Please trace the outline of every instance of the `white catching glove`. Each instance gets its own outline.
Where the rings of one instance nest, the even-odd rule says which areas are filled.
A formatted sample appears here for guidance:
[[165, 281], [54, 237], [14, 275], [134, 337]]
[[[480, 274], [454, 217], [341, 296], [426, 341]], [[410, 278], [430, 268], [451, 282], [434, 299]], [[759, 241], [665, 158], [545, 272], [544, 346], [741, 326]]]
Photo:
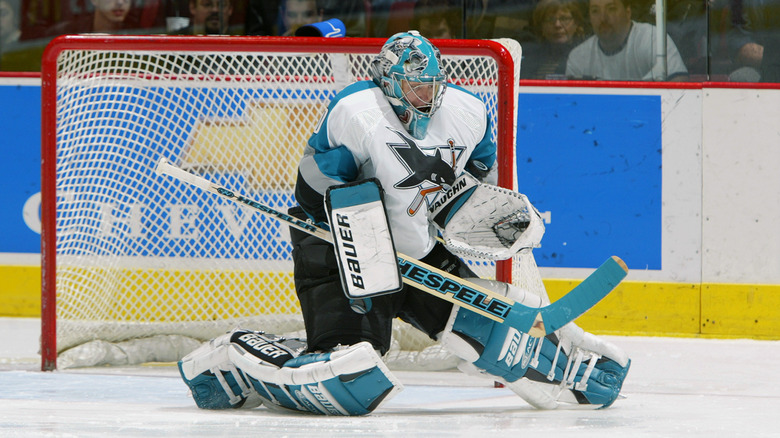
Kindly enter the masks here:
[[468, 173], [464, 173], [455, 181], [450, 189], [438, 197], [429, 211], [430, 220], [441, 234], [447, 248], [460, 255], [491, 260], [501, 260], [510, 258], [522, 250], [539, 246], [545, 229], [541, 217], [525, 195], [499, 187], [481, 183]]

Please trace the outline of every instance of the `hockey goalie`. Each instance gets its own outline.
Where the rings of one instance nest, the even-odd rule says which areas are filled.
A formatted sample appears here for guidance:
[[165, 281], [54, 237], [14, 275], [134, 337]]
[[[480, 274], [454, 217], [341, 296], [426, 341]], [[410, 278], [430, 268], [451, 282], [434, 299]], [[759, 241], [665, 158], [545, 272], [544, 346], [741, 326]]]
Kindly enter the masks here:
[[286, 338], [267, 333], [237, 329], [203, 345], [178, 362], [180, 371], [198, 407], [206, 409], [252, 408], [262, 404], [268, 408], [328, 415], [367, 415], [402, 389], [402, 384], [381, 360], [390, 347], [392, 322], [396, 316], [439, 342], [461, 360], [459, 370], [501, 382], [534, 407], [544, 409], [567, 407], [606, 408], [617, 399], [631, 362], [622, 349], [571, 324], [543, 337], [535, 337], [505, 323], [497, 322], [403, 283], [397, 266], [396, 251], [534, 308], [549, 304], [549, 299], [505, 283], [479, 279], [459, 255], [498, 260], [538, 246], [545, 229], [538, 213], [525, 196], [495, 187], [496, 146], [490, 138], [491, 121], [480, 98], [447, 81], [438, 49], [415, 30], [391, 36], [371, 63], [371, 79], [354, 83], [337, 94], [310, 139], [300, 163], [295, 193], [298, 204], [288, 214], [331, 229], [333, 243], [292, 228], [295, 287], [305, 323], [306, 339]]

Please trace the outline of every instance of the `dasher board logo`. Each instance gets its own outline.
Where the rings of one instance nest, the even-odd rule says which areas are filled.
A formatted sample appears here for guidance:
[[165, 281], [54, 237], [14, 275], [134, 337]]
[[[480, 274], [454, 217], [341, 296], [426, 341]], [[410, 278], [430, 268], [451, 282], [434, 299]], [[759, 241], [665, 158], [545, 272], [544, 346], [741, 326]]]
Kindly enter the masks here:
[[[70, 185], [57, 192], [58, 238], [70, 247], [88, 254], [93, 250], [77, 242], [88, 240], [101, 248], [122, 248], [123, 256], [166, 257], [230, 263], [234, 260], [255, 260], [263, 263], [252, 265], [251, 270], [291, 270], [292, 262], [289, 227], [273, 219], [256, 214], [195, 188], [171, 186], [165, 177], [153, 175], [153, 166], [131, 165], [123, 172], [95, 172], [89, 186]], [[122, 151], [116, 158], [117, 162], [129, 162], [139, 156], [166, 156], [184, 168], [202, 175], [216, 184], [247, 194], [261, 203], [283, 212], [297, 204], [294, 198], [294, 185], [299, 157], [282, 160], [277, 155], [295, 150], [289, 144], [303, 144], [314, 129], [317, 118], [309, 116], [326, 111], [327, 101], [303, 96], [295, 90], [252, 88], [237, 83], [220, 90], [234, 97], [228, 101], [210, 106], [204, 104], [215, 90], [168, 87], [150, 87], [152, 98], [136, 104], [173, 111], [172, 103], [186, 105], [194, 110], [179, 114], [166, 129], [177, 133], [161, 145], [156, 142], [142, 143], [131, 137], [101, 136], [89, 140], [101, 148]], [[96, 108], [94, 116], [106, 121], [106, 131], [127, 122], [111, 117], [112, 106]], [[157, 132], [160, 121], [155, 119], [138, 119], [138, 131]], [[95, 187], [122, 188], [110, 191], [110, 196], [95, 196]], [[268, 96], [281, 93], [292, 97], [282, 102]], [[169, 187], [168, 191], [149, 190], [150, 187]], [[246, 144], [251, 145], [252, 154], [246, 154]], [[87, 216], [78, 213], [89, 210]]]

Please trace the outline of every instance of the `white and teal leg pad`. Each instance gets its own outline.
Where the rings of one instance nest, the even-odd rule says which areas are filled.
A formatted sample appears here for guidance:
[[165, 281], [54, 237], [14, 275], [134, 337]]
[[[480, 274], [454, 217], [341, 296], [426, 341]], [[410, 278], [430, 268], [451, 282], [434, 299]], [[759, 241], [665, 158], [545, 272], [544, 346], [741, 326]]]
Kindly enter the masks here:
[[352, 346], [339, 348], [332, 352], [305, 354], [289, 360], [281, 365], [267, 361], [261, 355], [241, 348], [230, 348], [229, 355], [231, 360], [244, 373], [267, 407], [277, 407], [326, 415], [356, 416], [369, 414], [404, 387], [390, 372], [370, 343], [362, 342]]
[[[620, 349], [572, 325], [572, 329], [565, 327], [555, 334], [542, 338], [534, 338], [505, 324], [498, 323], [469, 311], [455, 307], [442, 337], [443, 345], [466, 362], [458, 368], [469, 373], [488, 374], [501, 381], [533, 406], [545, 409], [553, 409], [565, 404], [595, 408], [608, 407], [617, 399], [631, 361]], [[505, 295], [527, 306], [542, 306], [541, 297], [508, 284], [480, 279], [469, 279], [475, 282]], [[558, 336], [565, 336], [562, 342]]]

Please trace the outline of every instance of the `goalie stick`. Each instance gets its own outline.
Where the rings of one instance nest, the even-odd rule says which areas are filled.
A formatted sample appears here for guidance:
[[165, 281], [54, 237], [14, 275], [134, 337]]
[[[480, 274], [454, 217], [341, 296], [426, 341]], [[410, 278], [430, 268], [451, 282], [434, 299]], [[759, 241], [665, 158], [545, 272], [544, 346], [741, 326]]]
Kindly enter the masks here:
[[[404, 283], [453, 303], [495, 321], [507, 324], [521, 332], [527, 333], [534, 337], [541, 337], [554, 332], [586, 312], [612, 291], [627, 274], [628, 270], [624, 262], [616, 256], [612, 256], [577, 286], [564, 296], [549, 305], [538, 308], [525, 306], [490, 290], [400, 253], [397, 253], [399, 267]], [[250, 209], [274, 218], [300, 230], [332, 243], [332, 237], [330, 231], [279, 211], [220, 186], [171, 164], [162, 157], [155, 168], [156, 175], [165, 174]]]

